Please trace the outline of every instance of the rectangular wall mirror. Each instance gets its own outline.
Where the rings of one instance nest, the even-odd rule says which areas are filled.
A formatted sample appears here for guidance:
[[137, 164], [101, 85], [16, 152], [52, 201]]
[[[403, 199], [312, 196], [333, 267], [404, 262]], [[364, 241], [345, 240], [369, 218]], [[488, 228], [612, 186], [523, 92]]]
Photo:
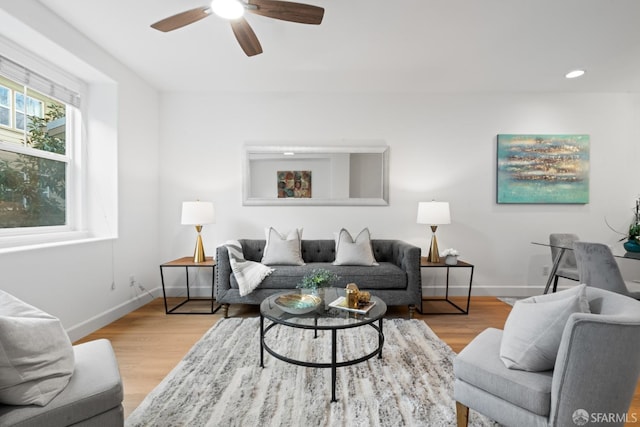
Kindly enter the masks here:
[[381, 206], [388, 205], [388, 145], [362, 146], [293, 146], [251, 145], [244, 148], [244, 160], [243, 205], [377, 205]]

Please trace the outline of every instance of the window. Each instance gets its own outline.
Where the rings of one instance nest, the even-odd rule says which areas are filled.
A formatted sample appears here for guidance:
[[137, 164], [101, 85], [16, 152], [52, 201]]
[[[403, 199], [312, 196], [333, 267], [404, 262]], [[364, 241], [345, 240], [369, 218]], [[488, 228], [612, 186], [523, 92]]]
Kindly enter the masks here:
[[0, 86], [0, 125], [7, 126], [7, 127], [11, 125], [11, 107], [10, 103], [11, 95], [10, 97], [11, 91], [8, 87]]
[[15, 128], [22, 130], [29, 126], [30, 118], [33, 117], [42, 118], [43, 114], [44, 106], [42, 101], [35, 99], [30, 96], [26, 96], [26, 111], [25, 108], [25, 97], [24, 93], [15, 92], [15, 109], [16, 113], [15, 118]]
[[[74, 142], [72, 124], [79, 121], [70, 120], [78, 111], [76, 107], [52, 97], [50, 93], [44, 93], [31, 87], [28, 82], [24, 82], [5, 72], [8, 59], [0, 57], [3, 66], [0, 72], [0, 125], [0, 167], [0, 232], [34, 233], [42, 231], [45, 226], [48, 231], [71, 230], [70, 214], [73, 210], [68, 196], [73, 192], [73, 180], [71, 176], [73, 169], [72, 146]], [[11, 62], [20, 71], [25, 71], [29, 81], [33, 80], [34, 74]], [[56, 84], [49, 81], [51, 88]]]

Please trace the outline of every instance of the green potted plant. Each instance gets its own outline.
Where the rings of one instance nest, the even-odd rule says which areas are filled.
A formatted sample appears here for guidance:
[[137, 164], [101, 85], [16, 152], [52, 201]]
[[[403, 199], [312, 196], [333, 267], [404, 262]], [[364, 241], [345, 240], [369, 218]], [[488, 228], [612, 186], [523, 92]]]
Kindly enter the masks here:
[[635, 201], [634, 216], [629, 228], [626, 238], [627, 240], [623, 245], [628, 252], [640, 252], [640, 197]]
[[320, 268], [312, 270], [312, 272], [304, 276], [302, 280], [297, 286], [299, 288], [314, 290], [317, 290], [318, 288], [329, 287], [331, 284], [339, 279], [339, 276], [334, 273], [330, 271], [325, 269]]

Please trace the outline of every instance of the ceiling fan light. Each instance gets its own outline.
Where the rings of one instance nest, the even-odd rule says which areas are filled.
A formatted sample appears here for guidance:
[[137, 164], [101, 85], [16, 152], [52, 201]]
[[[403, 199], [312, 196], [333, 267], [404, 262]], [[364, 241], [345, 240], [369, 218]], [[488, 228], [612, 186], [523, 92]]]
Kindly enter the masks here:
[[211, 8], [214, 13], [219, 16], [225, 19], [231, 19], [229, 20], [237, 19], [243, 16], [244, 12], [244, 7], [239, 1], [235, 0], [213, 0], [211, 4]]

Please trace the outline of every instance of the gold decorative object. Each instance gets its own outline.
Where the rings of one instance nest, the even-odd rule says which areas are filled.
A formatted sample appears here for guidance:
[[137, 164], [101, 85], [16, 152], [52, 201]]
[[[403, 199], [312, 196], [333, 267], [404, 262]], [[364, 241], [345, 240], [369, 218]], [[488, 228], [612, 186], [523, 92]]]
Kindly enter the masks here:
[[351, 308], [357, 308], [358, 306], [358, 293], [359, 291], [357, 285], [354, 283], [350, 283], [346, 285], [346, 290], [347, 306]]
[[363, 306], [369, 303], [371, 297], [370, 292], [366, 291], [358, 291], [357, 295], [358, 303], [359, 306]]

